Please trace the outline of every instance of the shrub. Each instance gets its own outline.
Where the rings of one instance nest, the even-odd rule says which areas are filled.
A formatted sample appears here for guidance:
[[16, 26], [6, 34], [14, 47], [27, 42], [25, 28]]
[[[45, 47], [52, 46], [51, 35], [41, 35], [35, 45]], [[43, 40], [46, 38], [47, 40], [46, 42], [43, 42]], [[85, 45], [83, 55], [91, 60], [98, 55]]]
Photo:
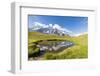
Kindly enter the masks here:
[[33, 51], [32, 56], [34, 57], [38, 56], [40, 52], [40, 50], [41, 49], [37, 48]]
[[28, 52], [29, 56], [30, 57], [36, 57], [40, 54], [40, 50], [41, 49], [37, 48], [33, 50], [29, 50], [29, 54]]

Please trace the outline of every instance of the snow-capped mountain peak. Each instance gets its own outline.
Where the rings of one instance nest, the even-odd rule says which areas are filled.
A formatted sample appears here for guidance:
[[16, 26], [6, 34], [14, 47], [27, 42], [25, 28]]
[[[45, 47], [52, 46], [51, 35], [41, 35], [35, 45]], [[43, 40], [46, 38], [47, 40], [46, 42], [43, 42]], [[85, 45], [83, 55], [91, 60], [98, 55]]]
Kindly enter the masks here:
[[38, 22], [34, 22], [33, 24], [34, 26], [32, 28], [33, 32], [35, 30], [37, 30], [41, 28], [45, 28], [49, 26], [46, 25]]
[[32, 29], [31, 27], [30, 30], [31, 31], [35, 31], [48, 34], [52, 34], [63, 35], [70, 35], [72, 32], [65, 28], [64, 28], [57, 24], [43, 24], [38, 22], [34, 22], [33, 25]]

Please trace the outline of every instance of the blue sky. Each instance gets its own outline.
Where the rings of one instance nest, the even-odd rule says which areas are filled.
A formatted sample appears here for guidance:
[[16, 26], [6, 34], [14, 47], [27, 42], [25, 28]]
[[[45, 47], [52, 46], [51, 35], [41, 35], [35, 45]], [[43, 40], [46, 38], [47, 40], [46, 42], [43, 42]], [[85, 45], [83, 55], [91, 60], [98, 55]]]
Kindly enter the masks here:
[[32, 24], [35, 22], [37, 22], [48, 25], [49, 24], [57, 24], [64, 28], [68, 29], [69, 30], [73, 32], [71, 33], [78, 34], [83, 33], [88, 31], [88, 17], [74, 16], [50, 16], [36, 15], [29, 15], [28, 18], [28, 26], [29, 28], [35, 25]]

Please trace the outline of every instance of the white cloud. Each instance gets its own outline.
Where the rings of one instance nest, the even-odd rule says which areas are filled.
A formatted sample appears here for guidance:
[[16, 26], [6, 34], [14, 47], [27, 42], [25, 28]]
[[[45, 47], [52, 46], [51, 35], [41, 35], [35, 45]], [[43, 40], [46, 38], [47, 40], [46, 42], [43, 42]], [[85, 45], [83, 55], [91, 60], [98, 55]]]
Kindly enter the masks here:
[[43, 24], [38, 22], [34, 22], [33, 25], [32, 29], [35, 30], [37, 30], [41, 28], [44, 28], [49, 27], [45, 24]]
[[49, 27], [53, 27], [53, 24], [49, 24]]
[[34, 22], [34, 26], [45, 27], [43, 28], [48, 27], [46, 26], [48, 25], [44, 24], [38, 22]]

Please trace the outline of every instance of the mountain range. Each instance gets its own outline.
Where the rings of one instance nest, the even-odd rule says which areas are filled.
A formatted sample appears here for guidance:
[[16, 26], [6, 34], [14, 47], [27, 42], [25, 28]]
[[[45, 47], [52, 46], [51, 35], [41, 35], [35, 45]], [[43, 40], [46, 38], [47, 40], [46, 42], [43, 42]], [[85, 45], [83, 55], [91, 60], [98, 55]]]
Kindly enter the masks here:
[[65, 28], [64, 28], [57, 24], [48, 24], [48, 25], [37, 22], [35, 22], [33, 26], [34, 27], [29, 28], [29, 32], [35, 32], [33, 31], [38, 32], [39, 32], [47, 34], [54, 34], [62, 36], [66, 35], [70, 36], [72, 32]]

